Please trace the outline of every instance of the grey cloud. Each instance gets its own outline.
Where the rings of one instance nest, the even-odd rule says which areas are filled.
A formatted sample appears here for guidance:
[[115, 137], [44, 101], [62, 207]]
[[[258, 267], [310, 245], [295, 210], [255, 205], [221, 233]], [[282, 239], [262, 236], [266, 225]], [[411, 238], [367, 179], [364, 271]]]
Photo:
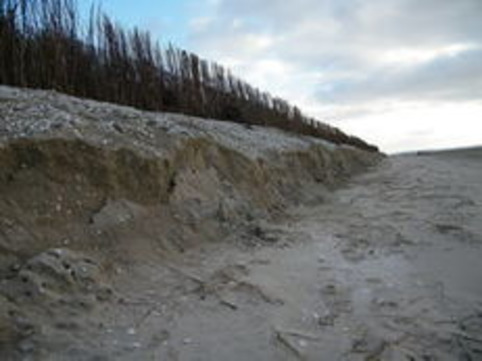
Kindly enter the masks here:
[[334, 102], [366, 102], [372, 100], [390, 99], [405, 100], [478, 100], [482, 99], [482, 49], [478, 49], [464, 52], [456, 56], [448, 56], [436, 59], [426, 64], [397, 71], [385, 69], [374, 71], [360, 79], [346, 79], [334, 83], [330, 91], [320, 91], [318, 95], [320, 100], [327, 99]]
[[[192, 46], [201, 53], [214, 53], [239, 59], [248, 64], [261, 58], [276, 58], [306, 72], [327, 74], [328, 84], [320, 84], [319, 89], [306, 89], [315, 93], [320, 102], [360, 101], [367, 102], [381, 98], [414, 99], [421, 97], [436, 99], [473, 99], [482, 96], [482, 50], [471, 50], [457, 56], [437, 58], [428, 63], [414, 64], [402, 70], [396, 67], [390, 68], [378, 61], [377, 56], [385, 51], [403, 48], [431, 48], [444, 47], [456, 44], [473, 44], [482, 46], [482, 0], [474, 0], [283, 0], [221, 0], [213, 13], [213, 21], [204, 29], [191, 34]], [[276, 41], [266, 48], [253, 50], [240, 46], [243, 36], [248, 33], [271, 36]], [[231, 26], [235, 20], [242, 20], [241, 25], [236, 27]]]
[[296, 28], [299, 23], [309, 19], [321, 22], [328, 20], [339, 22], [347, 36], [351, 35], [355, 39], [361, 35], [383, 41], [397, 41], [410, 40], [436, 42], [441, 41], [466, 39], [479, 39], [482, 31], [482, 1], [478, 0], [368, 0], [299, 0], [295, 1], [277, 0], [246, 0], [242, 1], [230, 0], [224, 0], [220, 5], [219, 12], [222, 17], [252, 17], [259, 18], [266, 22], [267, 26], [274, 26], [275, 31], [284, 31]]

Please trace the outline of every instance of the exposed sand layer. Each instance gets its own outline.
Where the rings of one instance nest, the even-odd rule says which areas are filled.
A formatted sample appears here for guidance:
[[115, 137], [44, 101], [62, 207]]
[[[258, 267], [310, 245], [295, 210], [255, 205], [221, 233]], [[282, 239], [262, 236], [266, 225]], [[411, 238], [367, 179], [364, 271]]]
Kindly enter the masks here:
[[[374, 166], [381, 157], [275, 131], [216, 122], [198, 123], [188, 117], [172, 123], [169, 115], [158, 115], [46, 93], [1, 88], [0, 108], [11, 120], [1, 124], [0, 177], [0, 360], [314, 360], [482, 360], [482, 148], [391, 157]], [[131, 120], [120, 123], [121, 133], [109, 121], [122, 119], [127, 113]], [[370, 171], [346, 181], [346, 177], [371, 165]], [[143, 135], [149, 121], [160, 125]], [[61, 115], [60, 126], [52, 126], [51, 119]], [[71, 127], [64, 119], [77, 119]]]
[[[205, 120], [179, 115], [142, 112], [135, 109], [73, 98], [53, 92], [25, 90], [0, 87], [0, 242], [0, 257], [25, 261], [30, 257], [54, 247], [65, 247], [96, 252], [110, 263], [136, 261], [136, 253], [145, 261], [144, 256], [157, 252], [183, 251], [198, 244], [225, 238], [238, 226], [243, 227], [258, 219], [276, 217], [288, 204], [318, 199], [330, 188], [355, 172], [359, 171], [381, 159], [380, 154], [371, 154], [349, 147], [339, 147], [315, 138], [298, 136], [270, 128], [246, 127], [234, 123]], [[0, 265], [0, 274], [5, 273], [5, 268]]]
[[[261, 244], [277, 243], [277, 236], [266, 231], [265, 225], [286, 218], [286, 210], [295, 205], [319, 204], [347, 178], [382, 160], [380, 155], [268, 128], [254, 127], [177, 115], [142, 112], [134, 109], [79, 99], [51, 92], [0, 87], [0, 358], [7, 360], [77, 360], [166, 358], [166, 355], [150, 356], [144, 352], [157, 352], [175, 329], [150, 330], [153, 339], [148, 345], [137, 339], [140, 327], [156, 312], [175, 320], [182, 309], [183, 299], [199, 293], [206, 299], [214, 298], [232, 309], [237, 308], [216, 289], [232, 276], [222, 273], [211, 283], [185, 273], [184, 262], [194, 255], [202, 255], [205, 247], [213, 255], [224, 250], [235, 255], [242, 250], [252, 250]], [[246, 281], [228, 290], [234, 294], [255, 294], [258, 300], [280, 303], [259, 287]], [[143, 294], [148, 291], [159, 300], [161, 311]], [[223, 256], [207, 261], [214, 267], [224, 260]], [[245, 272], [233, 266], [233, 273]], [[195, 273], [208, 271], [199, 266]]]
[[[0, 284], [0, 360], [176, 360], [482, 360], [482, 148], [391, 157], [374, 166], [381, 157], [277, 131], [209, 121], [199, 122], [187, 117], [147, 113], [121, 107], [80, 100], [48, 92], [36, 92], [0, 87]], [[346, 182], [347, 177], [371, 165], [371, 170]]]

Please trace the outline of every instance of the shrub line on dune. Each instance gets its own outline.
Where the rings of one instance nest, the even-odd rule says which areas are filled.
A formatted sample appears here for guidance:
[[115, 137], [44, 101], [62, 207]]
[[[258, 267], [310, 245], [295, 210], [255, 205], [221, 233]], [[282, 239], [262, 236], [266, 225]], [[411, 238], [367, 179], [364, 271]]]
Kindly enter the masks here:
[[218, 64], [202, 59], [197, 55], [170, 45], [162, 47], [152, 39], [149, 33], [136, 28], [127, 30], [113, 21], [93, 5], [86, 21], [81, 21], [76, 0], [0, 0], [0, 84], [15, 86], [57, 90], [71, 95], [137, 107], [144, 110], [177, 112], [207, 118], [233, 121], [250, 125], [270, 126], [297, 133], [321, 138], [337, 144], [345, 144], [371, 151], [378, 151], [377, 147], [371, 145], [356, 137], [348, 135], [337, 128], [303, 115], [300, 109], [279, 98], [262, 91], [233, 76], [231, 72]]

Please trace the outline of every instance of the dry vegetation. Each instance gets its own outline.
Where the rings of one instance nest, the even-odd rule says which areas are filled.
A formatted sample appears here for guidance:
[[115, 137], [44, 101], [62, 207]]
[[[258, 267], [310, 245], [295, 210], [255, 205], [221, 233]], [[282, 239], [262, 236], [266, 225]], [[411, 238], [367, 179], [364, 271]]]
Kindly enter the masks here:
[[235, 77], [223, 67], [200, 58], [196, 55], [170, 45], [163, 49], [151, 38], [149, 33], [138, 29], [126, 30], [114, 22], [97, 8], [93, 7], [87, 20], [81, 22], [75, 0], [0, 0], [0, 84], [56, 90], [77, 96], [133, 106], [148, 110], [179, 112], [202, 117], [234, 121], [247, 124], [266, 125], [322, 138], [338, 144], [348, 144], [371, 151], [378, 149], [356, 137], [347, 135], [338, 129], [304, 116], [298, 108], [292, 106], [285, 101], [260, 90]]

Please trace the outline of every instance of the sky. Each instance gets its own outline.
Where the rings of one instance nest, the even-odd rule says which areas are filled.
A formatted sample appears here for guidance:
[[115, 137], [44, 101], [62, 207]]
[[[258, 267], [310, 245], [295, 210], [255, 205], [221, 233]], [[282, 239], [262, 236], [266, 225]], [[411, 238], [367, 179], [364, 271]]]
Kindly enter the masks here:
[[135, 0], [103, 0], [103, 9], [122, 24], [147, 29], [163, 44], [170, 42], [230, 68], [233, 73], [254, 85], [299, 106], [305, 113], [380, 146], [382, 151], [389, 153], [426, 149], [482, 145], [482, 0]]

